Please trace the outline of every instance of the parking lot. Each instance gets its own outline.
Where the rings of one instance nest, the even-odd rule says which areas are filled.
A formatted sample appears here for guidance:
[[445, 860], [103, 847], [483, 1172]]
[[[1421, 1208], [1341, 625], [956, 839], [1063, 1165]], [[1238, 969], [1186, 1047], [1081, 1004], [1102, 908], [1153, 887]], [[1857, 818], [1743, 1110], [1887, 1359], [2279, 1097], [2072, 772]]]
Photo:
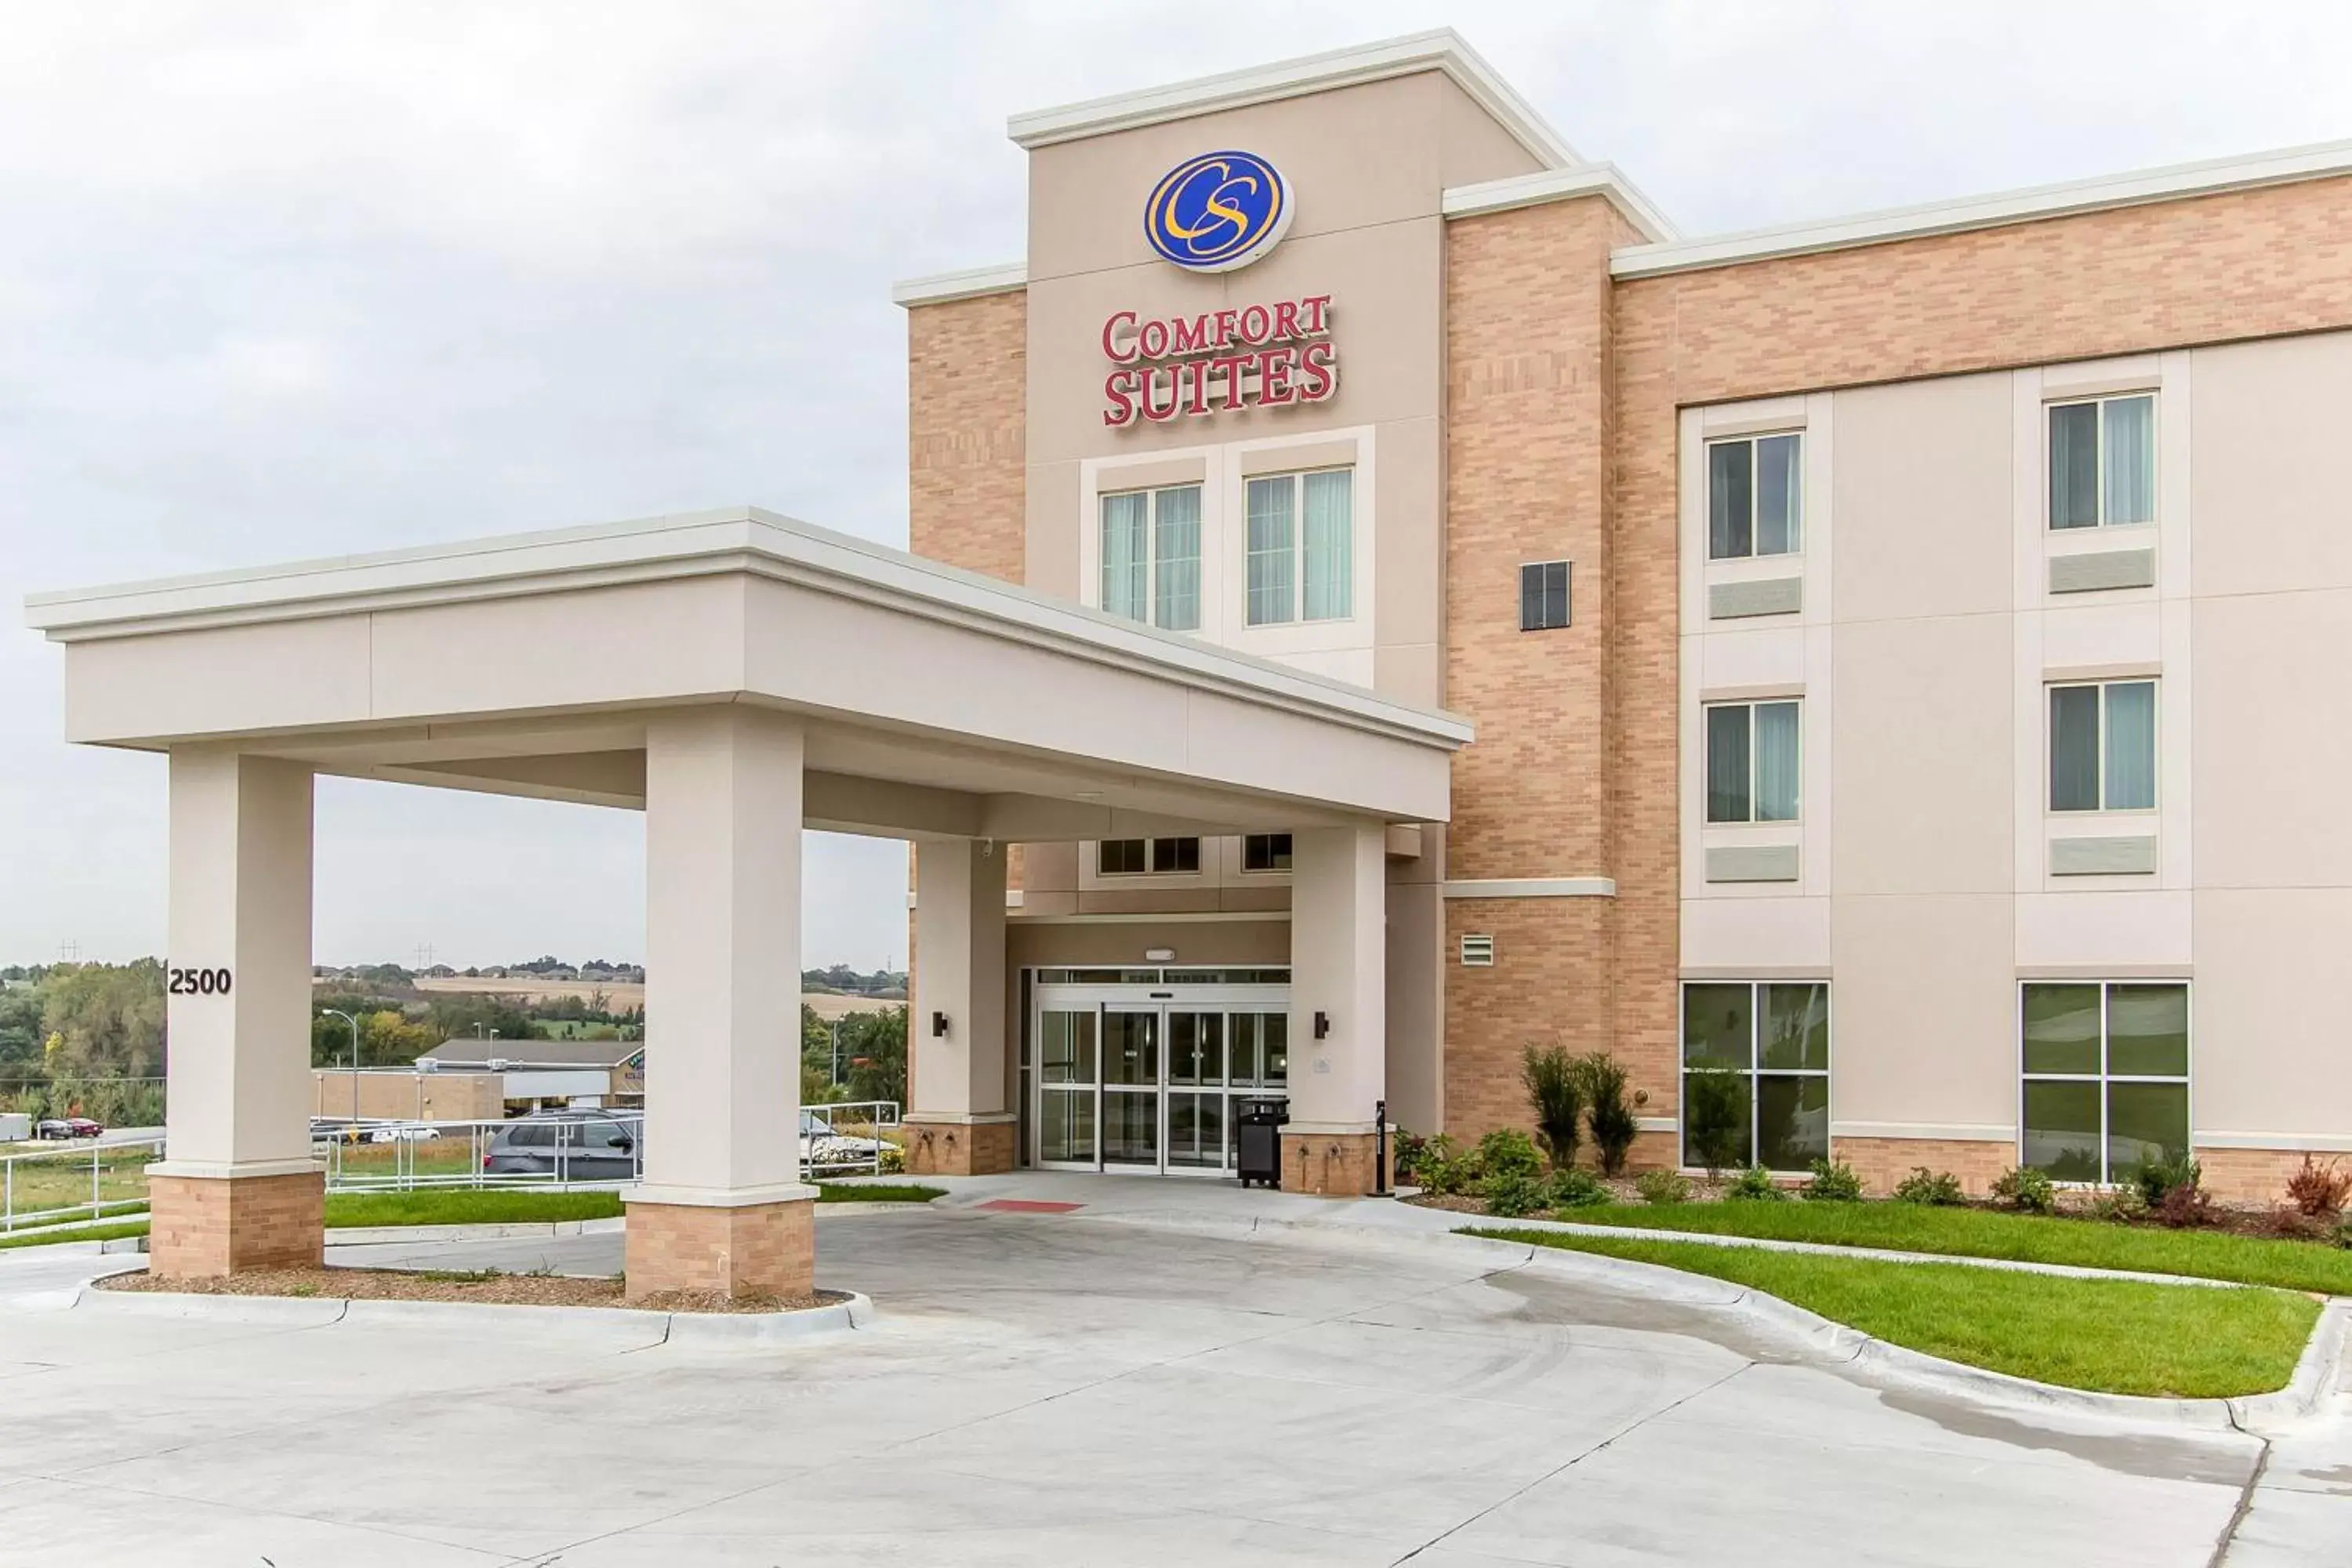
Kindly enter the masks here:
[[[1881, 1389], [1744, 1331], [1702, 1303], [1497, 1261], [1466, 1243], [1223, 1222], [1201, 1205], [1153, 1213], [1154, 1184], [1096, 1180], [1101, 1201], [1065, 1215], [960, 1208], [827, 1212], [820, 1221], [820, 1282], [870, 1293], [882, 1315], [869, 1330], [779, 1349], [720, 1352], [508, 1329], [486, 1308], [462, 1327], [335, 1322], [328, 1302], [310, 1327], [22, 1308], [108, 1260], [20, 1254], [1, 1263], [0, 1457], [0, 1556], [44, 1542], [82, 1563], [362, 1564], [1207, 1563], [1419, 1564], [1425, 1568], [1678, 1563], [2207, 1564], [2245, 1500], [2231, 1564], [2315, 1561], [2315, 1543], [2352, 1541], [2352, 1501], [2328, 1432], [2275, 1448], [2255, 1492], [2256, 1438], [2055, 1416]], [[334, 1249], [337, 1258], [589, 1271], [618, 1268], [617, 1234], [545, 1240]]]

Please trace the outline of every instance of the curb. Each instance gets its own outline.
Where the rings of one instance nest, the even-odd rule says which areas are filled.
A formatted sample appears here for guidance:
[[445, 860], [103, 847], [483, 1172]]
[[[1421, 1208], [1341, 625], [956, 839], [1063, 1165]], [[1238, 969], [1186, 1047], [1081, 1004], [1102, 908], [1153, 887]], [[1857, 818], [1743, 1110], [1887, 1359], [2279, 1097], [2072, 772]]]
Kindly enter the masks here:
[[625, 1352], [674, 1344], [691, 1348], [779, 1345], [869, 1327], [878, 1317], [869, 1297], [853, 1291], [845, 1300], [783, 1313], [691, 1313], [603, 1307], [402, 1300], [331, 1297], [303, 1298], [106, 1291], [88, 1286], [61, 1293], [60, 1306], [110, 1314], [291, 1328], [321, 1328], [342, 1324], [438, 1330], [519, 1331], [542, 1341], [553, 1332], [569, 1342], [611, 1345]]
[[[2328, 1298], [2287, 1385], [2267, 1394], [2223, 1398], [2174, 1399], [2071, 1389], [1964, 1364], [1893, 1344], [1749, 1287], [1654, 1264], [1448, 1231], [1389, 1230], [1328, 1220], [1258, 1217], [1248, 1225], [1222, 1227], [1242, 1236], [1280, 1230], [1420, 1247], [1457, 1255], [1475, 1249], [1498, 1264], [1636, 1289], [1645, 1298], [1717, 1311], [1791, 1342], [1811, 1359], [1847, 1366], [1876, 1382], [1980, 1402], [2213, 1431], [2247, 1431], [2254, 1422], [2273, 1426], [2306, 1420], [2318, 1412], [2352, 1342], [2352, 1298]], [[1215, 1227], [1138, 1215], [1101, 1215], [1099, 1219], [1171, 1230], [1197, 1232]], [[1553, 1225], [1545, 1228], [1620, 1234], [1617, 1228]], [[2090, 1278], [2141, 1278], [2105, 1270], [2083, 1270]], [[1918, 1262], [1979, 1262], [1924, 1255]], [[1661, 1232], [1637, 1231], [1643, 1239], [1659, 1239]]]

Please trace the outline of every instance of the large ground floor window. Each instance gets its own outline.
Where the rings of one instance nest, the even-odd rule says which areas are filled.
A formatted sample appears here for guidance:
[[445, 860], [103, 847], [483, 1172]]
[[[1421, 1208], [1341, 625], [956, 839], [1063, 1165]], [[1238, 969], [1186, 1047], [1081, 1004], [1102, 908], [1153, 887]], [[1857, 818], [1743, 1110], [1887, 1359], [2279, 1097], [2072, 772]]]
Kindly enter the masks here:
[[1776, 1171], [1801, 1172], [1829, 1154], [1829, 985], [1820, 982], [1691, 982], [1683, 988], [1683, 1161], [1686, 1164], [1761, 1164]]
[[2188, 986], [2181, 982], [2025, 983], [2021, 989], [2021, 1163], [2062, 1181], [2105, 1184], [2128, 1181], [2142, 1163], [2181, 1157], [2189, 1148]]

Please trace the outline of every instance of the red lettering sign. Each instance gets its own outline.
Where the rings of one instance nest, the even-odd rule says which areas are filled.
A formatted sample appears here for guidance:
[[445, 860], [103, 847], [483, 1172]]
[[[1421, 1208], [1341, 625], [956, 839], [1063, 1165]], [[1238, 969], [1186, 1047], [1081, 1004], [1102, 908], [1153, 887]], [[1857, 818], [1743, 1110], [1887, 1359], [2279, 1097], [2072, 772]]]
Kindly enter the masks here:
[[1104, 321], [1100, 346], [1114, 368], [1105, 379], [1103, 423], [1113, 429], [1250, 409], [1320, 403], [1335, 395], [1339, 386], [1338, 350], [1329, 338], [1330, 295], [1252, 304], [1185, 317], [1143, 320], [1135, 310], [1115, 311]]

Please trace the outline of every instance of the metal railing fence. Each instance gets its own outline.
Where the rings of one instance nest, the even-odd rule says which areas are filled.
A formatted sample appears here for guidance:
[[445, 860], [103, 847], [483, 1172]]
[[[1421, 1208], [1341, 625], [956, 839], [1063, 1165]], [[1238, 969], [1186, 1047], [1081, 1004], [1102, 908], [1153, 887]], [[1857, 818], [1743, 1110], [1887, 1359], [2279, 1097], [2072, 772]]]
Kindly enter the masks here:
[[89, 1220], [138, 1214], [147, 1205], [146, 1165], [163, 1157], [163, 1139], [157, 1137], [108, 1142], [77, 1140], [64, 1147], [0, 1156], [0, 1234], [72, 1220]]

